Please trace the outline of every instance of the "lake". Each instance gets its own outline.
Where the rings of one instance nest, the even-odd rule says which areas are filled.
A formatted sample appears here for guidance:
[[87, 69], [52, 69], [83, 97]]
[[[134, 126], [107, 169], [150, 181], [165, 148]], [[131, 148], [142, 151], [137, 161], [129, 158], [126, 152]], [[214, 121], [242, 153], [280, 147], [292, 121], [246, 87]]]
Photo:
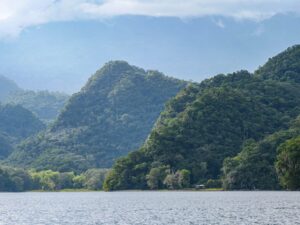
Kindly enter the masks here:
[[65, 225], [72, 224], [81, 225], [85, 224], [114, 225], [163, 225], [176, 224], [180, 225], [205, 224], [221, 225], [226, 224], [231, 225], [235, 224], [242, 225], [256, 224], [281, 225], [283, 224], [292, 225], [300, 224], [300, 192], [189, 192], [185, 191], [179, 192], [137, 192], [85, 192], [35, 193], [31, 192], [21, 193], [0, 193], [0, 224], [8, 225], [12, 224], [17, 225], [51, 225], [60, 224]]

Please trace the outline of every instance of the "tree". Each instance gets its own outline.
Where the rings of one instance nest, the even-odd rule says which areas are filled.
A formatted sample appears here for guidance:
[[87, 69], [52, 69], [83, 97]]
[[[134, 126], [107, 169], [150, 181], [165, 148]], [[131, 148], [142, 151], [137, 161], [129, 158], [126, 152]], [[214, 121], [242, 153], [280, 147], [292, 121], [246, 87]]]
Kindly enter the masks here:
[[188, 188], [190, 185], [190, 174], [191, 174], [189, 170], [184, 169], [177, 172], [179, 173], [178, 181], [180, 188]]
[[103, 189], [106, 191], [112, 191], [117, 189], [118, 187], [117, 173], [115, 169], [110, 169], [112, 170], [109, 170], [106, 176], [105, 180], [103, 184]]
[[108, 171], [107, 169], [90, 169], [83, 173], [83, 175], [85, 178], [83, 184], [84, 187], [90, 190], [97, 190], [102, 189], [103, 183], [106, 175]]
[[150, 189], [158, 189], [163, 187], [163, 182], [166, 175], [166, 173], [167, 167], [163, 166], [155, 168], [153, 168], [151, 169], [149, 173], [146, 177], [147, 181], [147, 184]]
[[277, 158], [276, 167], [280, 182], [282, 186], [291, 190], [295, 190], [300, 188], [300, 135], [299, 137], [291, 139], [287, 141], [279, 147], [279, 153]]
[[58, 183], [56, 188], [59, 189], [73, 188], [73, 181], [75, 174], [74, 176], [74, 172], [62, 172], [64, 173], [60, 173], [58, 179]]
[[168, 174], [165, 178], [163, 182], [165, 186], [169, 189], [179, 189], [180, 187], [178, 182], [179, 174], [177, 173], [171, 173], [169, 174]]
[[85, 180], [86, 180], [86, 177], [83, 175], [77, 175], [79, 176], [75, 176], [73, 179], [73, 187], [78, 189], [79, 188], [83, 188]]

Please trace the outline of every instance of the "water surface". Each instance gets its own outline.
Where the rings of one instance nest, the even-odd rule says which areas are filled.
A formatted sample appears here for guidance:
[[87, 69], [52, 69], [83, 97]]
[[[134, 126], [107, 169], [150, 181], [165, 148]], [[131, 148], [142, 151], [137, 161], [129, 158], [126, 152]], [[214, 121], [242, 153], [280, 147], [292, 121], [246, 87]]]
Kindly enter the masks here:
[[280, 225], [284, 224], [291, 225], [300, 224], [300, 192], [114, 192], [108, 193], [104, 192], [50, 193], [29, 193], [0, 193], [0, 224], [7, 225], [53, 225], [60, 224], [64, 225], [75, 224], [81, 225], [85, 224], [114, 225], [170, 225], [168, 224], [189, 225], [210, 224], [215, 225], [228, 224], [247, 225], [251, 224]]

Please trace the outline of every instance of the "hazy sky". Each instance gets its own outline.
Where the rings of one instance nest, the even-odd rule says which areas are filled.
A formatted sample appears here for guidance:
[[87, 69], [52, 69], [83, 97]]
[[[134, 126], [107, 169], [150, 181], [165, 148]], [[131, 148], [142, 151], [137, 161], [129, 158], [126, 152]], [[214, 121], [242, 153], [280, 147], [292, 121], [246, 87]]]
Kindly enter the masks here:
[[148, 69], [157, 69], [168, 75], [188, 80], [200, 81], [219, 73], [227, 73], [242, 69], [254, 70], [272, 56], [292, 45], [300, 43], [300, 0], [198, 0], [42, 0], [0, 0], [0, 73], [16, 81], [22, 87], [30, 89], [45, 89], [65, 91], [70, 93], [78, 90], [95, 71], [108, 61], [119, 59], [126, 60], [130, 63]]

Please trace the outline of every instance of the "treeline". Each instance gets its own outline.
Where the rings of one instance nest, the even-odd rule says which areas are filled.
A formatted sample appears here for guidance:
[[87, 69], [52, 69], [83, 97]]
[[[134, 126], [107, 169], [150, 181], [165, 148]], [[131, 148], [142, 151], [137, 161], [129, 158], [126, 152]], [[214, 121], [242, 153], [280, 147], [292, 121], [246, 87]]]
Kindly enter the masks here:
[[57, 191], [64, 189], [77, 189], [98, 190], [102, 189], [103, 182], [108, 169], [90, 169], [83, 173], [78, 175], [74, 174], [74, 172], [58, 172], [50, 170], [40, 171], [29, 170], [19, 169], [21, 168], [3, 167], [3, 165], [0, 169], [0, 191], [5, 192], [17, 192], [34, 190]]
[[[141, 184], [138, 189], [152, 189], [150, 190], [163, 189], [175, 190], [184, 189], [195, 188], [196, 186], [191, 183], [191, 173], [189, 170], [185, 169], [173, 171], [167, 166], [157, 166], [159, 167], [152, 168], [146, 176], [146, 185]], [[116, 188], [118, 184], [113, 182], [115, 182], [115, 176], [117, 175], [115, 170], [110, 170], [107, 174], [106, 178], [103, 185], [103, 189], [106, 191], [119, 190]], [[204, 187], [207, 188], [222, 188], [222, 179], [210, 179], [205, 182]]]

